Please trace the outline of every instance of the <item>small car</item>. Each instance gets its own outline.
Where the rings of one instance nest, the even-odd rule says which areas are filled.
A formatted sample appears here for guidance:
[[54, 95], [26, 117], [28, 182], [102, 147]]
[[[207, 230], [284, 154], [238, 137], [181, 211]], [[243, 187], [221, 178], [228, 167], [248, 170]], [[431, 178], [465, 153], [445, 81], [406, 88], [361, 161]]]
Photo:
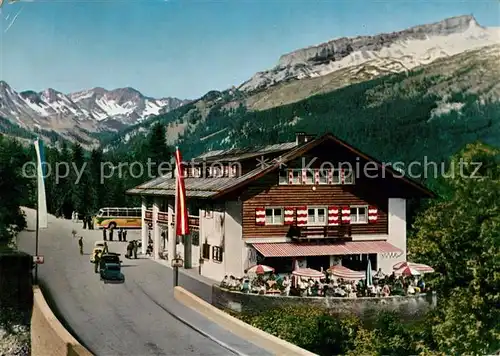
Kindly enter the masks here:
[[124, 277], [121, 271], [121, 261], [119, 258], [119, 254], [114, 253], [105, 254], [101, 255], [99, 266], [100, 279], [106, 283], [108, 281], [123, 281]]

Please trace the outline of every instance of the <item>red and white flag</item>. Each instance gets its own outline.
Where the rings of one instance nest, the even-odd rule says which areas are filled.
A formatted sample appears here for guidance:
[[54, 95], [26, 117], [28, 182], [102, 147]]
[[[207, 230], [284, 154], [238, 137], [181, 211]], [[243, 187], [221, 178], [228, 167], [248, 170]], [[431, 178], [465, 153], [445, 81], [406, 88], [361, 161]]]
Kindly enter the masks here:
[[183, 171], [181, 154], [177, 146], [176, 148], [175, 156], [176, 166], [176, 194], [175, 215], [176, 235], [178, 236], [185, 235], [189, 234], [188, 217], [187, 207], [186, 202], [186, 194]]

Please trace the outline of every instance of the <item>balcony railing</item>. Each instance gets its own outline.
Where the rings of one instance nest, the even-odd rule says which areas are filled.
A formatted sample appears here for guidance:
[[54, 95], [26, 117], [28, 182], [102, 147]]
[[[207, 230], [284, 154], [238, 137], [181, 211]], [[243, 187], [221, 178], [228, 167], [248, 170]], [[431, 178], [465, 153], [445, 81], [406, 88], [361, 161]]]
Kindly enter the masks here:
[[302, 227], [297, 227], [297, 231], [290, 237], [297, 239], [305, 239], [328, 238], [351, 238], [351, 226], [304, 226]]
[[[199, 216], [192, 215], [188, 215], [188, 224], [191, 229], [195, 230], [199, 230]], [[168, 224], [168, 213], [166, 212], [158, 212], [158, 222], [164, 224]], [[153, 215], [152, 210], [146, 210], [145, 220], [148, 221], [152, 221], [152, 217]], [[175, 214], [172, 214], [172, 222], [176, 221], [175, 220]]]

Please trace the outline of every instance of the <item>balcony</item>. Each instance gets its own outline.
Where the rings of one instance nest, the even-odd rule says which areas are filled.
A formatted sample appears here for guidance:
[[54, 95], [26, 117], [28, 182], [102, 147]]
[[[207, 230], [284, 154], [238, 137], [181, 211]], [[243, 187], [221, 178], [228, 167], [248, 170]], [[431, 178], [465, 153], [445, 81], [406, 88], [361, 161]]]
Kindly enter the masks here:
[[[199, 216], [189, 215], [188, 218], [188, 222], [189, 228], [195, 231], [199, 231]], [[159, 212], [158, 215], [158, 223], [163, 224], [168, 224], [168, 213], [166, 212]], [[152, 222], [152, 217], [153, 215], [152, 210], [146, 210], [145, 220], [149, 222]], [[175, 214], [172, 214], [172, 223], [174, 223], [175, 219]]]
[[294, 227], [294, 229], [291, 229], [289, 236], [295, 239], [301, 240], [318, 239], [332, 238], [339, 239], [346, 238], [351, 239], [351, 225], [348, 226], [312, 226]]

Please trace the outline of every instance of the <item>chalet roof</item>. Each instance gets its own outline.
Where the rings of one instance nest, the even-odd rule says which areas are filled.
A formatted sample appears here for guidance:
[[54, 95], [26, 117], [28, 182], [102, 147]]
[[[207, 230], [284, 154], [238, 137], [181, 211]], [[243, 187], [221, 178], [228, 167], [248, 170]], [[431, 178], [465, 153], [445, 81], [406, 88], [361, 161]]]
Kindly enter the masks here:
[[273, 153], [277, 153], [285, 151], [292, 149], [297, 146], [297, 142], [288, 142], [277, 144], [264, 146], [260, 146], [252, 148], [234, 148], [225, 150], [221, 150], [211, 151], [203, 154], [193, 159], [194, 162], [199, 161], [239, 161], [259, 156]]
[[[284, 151], [279, 161], [270, 161], [266, 167], [258, 167], [242, 176], [230, 178], [185, 178], [186, 197], [215, 198], [219, 198], [228, 193], [245, 186], [255, 180], [279, 168], [282, 164], [299, 157], [313, 148], [327, 141], [332, 141], [346, 148], [355, 154], [369, 161], [373, 161], [383, 169], [394, 175], [400, 176], [400, 173], [356, 149], [331, 134], [326, 134], [318, 138], [298, 146], [294, 143], [293, 148], [287, 150], [283, 147], [276, 152]], [[167, 196], [175, 196], [175, 179], [171, 175], [156, 178], [127, 191], [127, 194], [142, 195]], [[405, 183], [420, 191], [424, 196], [431, 197], [435, 196], [432, 192], [422, 185], [404, 176], [401, 180]], [[273, 145], [264, 147], [280, 146], [278, 145]], [[218, 157], [214, 153], [211, 157]], [[274, 151], [267, 150], [270, 153]]]

